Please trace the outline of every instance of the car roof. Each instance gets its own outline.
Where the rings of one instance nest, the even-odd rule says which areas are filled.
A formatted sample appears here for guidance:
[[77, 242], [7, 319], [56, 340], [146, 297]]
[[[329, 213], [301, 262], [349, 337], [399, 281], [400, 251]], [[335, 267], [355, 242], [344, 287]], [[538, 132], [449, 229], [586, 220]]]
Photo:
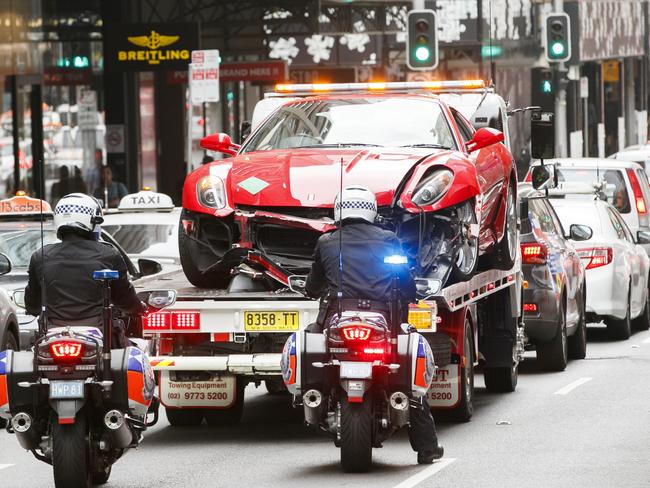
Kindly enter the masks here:
[[640, 168], [639, 162], [631, 161], [626, 161], [608, 158], [559, 158], [555, 159], [545, 160], [545, 164], [556, 164], [560, 166], [571, 167], [580, 167], [589, 168], [593, 167], [617, 169], [636, 168]]
[[104, 225], [161, 225], [178, 224], [181, 211], [181, 207], [175, 207], [172, 211], [166, 212], [154, 211], [156, 210], [133, 212], [112, 212], [104, 214]]

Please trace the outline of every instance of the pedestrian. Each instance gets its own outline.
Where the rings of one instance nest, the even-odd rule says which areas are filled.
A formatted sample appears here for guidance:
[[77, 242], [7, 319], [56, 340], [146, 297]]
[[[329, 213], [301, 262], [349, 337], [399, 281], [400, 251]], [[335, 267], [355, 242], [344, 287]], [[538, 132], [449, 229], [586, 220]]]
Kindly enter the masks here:
[[124, 183], [113, 180], [113, 174], [111, 168], [107, 166], [105, 166], [102, 171], [101, 185], [94, 190], [93, 196], [102, 202], [105, 208], [112, 207], [117, 207], [121, 199], [129, 193]]
[[70, 187], [72, 182], [69, 176], [69, 169], [66, 165], [59, 166], [59, 180], [52, 185], [51, 195], [52, 205], [56, 205], [59, 199], [68, 194], [71, 193]]
[[70, 192], [75, 193], [87, 193], [87, 188], [81, 174], [81, 170], [75, 165], [73, 170], [74, 174], [73, 178], [71, 180], [71, 187]]

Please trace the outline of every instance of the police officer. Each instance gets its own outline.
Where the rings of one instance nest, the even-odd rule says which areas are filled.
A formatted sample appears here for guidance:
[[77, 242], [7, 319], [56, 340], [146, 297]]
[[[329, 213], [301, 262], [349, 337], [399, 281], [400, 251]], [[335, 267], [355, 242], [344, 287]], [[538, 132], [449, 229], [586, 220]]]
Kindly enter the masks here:
[[[93, 279], [93, 271], [110, 269], [119, 271], [119, 278], [111, 283], [112, 302], [129, 315], [138, 315], [144, 312], [145, 306], [138, 298], [128, 277], [126, 265], [121, 255], [112, 245], [98, 241], [103, 216], [101, 207], [95, 198], [79, 193], [72, 193], [60, 199], [54, 210], [54, 222], [60, 243], [46, 245], [32, 255], [29, 267], [28, 284], [25, 291], [25, 303], [28, 313], [37, 316], [41, 313], [42, 297], [41, 283], [45, 284], [46, 314], [50, 326], [102, 326], [103, 302], [101, 284]], [[113, 330], [115, 347], [125, 347], [126, 341], [123, 326], [116, 323]]]
[[[366, 308], [384, 314], [390, 321], [390, 304], [394, 270], [383, 262], [386, 256], [403, 254], [400, 241], [395, 233], [376, 226], [377, 207], [375, 195], [363, 186], [348, 186], [337, 196], [334, 207], [335, 220], [341, 223], [339, 229], [320, 237], [315, 248], [313, 264], [305, 285], [306, 294], [313, 297], [322, 297], [318, 322], [311, 328], [312, 332], [320, 331], [329, 324], [332, 316], [338, 313], [337, 290], [342, 290], [341, 310], [357, 310]], [[421, 399], [411, 400], [409, 435], [412, 448], [418, 452], [417, 463], [428, 464], [443, 456], [444, 450], [438, 443], [434, 422], [428, 405]], [[405, 264], [398, 271], [402, 321], [406, 322], [408, 314], [408, 304], [416, 299], [416, 287], [408, 268]], [[394, 327], [400, 324], [390, 324]]]

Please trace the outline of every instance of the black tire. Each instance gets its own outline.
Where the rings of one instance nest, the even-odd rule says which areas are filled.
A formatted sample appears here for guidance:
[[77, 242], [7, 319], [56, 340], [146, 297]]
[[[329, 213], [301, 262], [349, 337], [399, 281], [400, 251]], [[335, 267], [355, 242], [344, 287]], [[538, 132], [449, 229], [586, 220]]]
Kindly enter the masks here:
[[288, 390], [282, 379], [275, 379], [269, 380], [265, 380], [265, 385], [267, 392], [271, 395], [280, 395], [288, 393]]
[[551, 371], [565, 371], [568, 361], [568, 344], [566, 326], [566, 308], [564, 302], [564, 298], [562, 298], [558, 324], [555, 337], [550, 341], [537, 344], [537, 358], [544, 369]]
[[495, 247], [494, 251], [491, 256], [492, 265], [498, 269], [507, 270], [513, 266], [517, 257], [517, 247], [519, 243], [517, 222], [518, 218], [518, 214], [516, 198], [516, 193], [512, 180], [508, 187], [508, 191], [505, 202], [506, 208], [504, 235], [501, 240]]
[[92, 480], [93, 484], [98, 485], [106, 484], [110, 477], [112, 470], [112, 466], [107, 466], [99, 465], [95, 467], [94, 466]]
[[238, 376], [237, 380], [236, 397], [234, 405], [227, 409], [208, 409], [204, 410], [204, 414], [207, 424], [212, 427], [218, 427], [238, 424], [241, 420], [243, 414], [245, 393], [244, 394], [245, 384]]
[[631, 336], [630, 299], [628, 294], [628, 297], [626, 315], [623, 319], [607, 318], [605, 321], [609, 335], [616, 340], [627, 340]]
[[513, 365], [509, 367], [488, 367], [484, 368], [484, 380], [487, 391], [502, 393], [514, 392], [516, 388], [518, 380], [518, 365]]
[[349, 403], [346, 397], [341, 400], [340, 458], [342, 469], [346, 472], [366, 472], [370, 469], [372, 462], [372, 441], [373, 417], [371, 401], [367, 395], [362, 403]]
[[[574, 334], [568, 338], [569, 356], [572, 359], [583, 359], [586, 357], [587, 347], [587, 338], [585, 302], [583, 299], [582, 303], [582, 307], [580, 312], [580, 316], [577, 328]], [[584, 289], [584, 283], [583, 285], [583, 291]]]
[[202, 409], [174, 409], [166, 408], [166, 414], [170, 425], [174, 427], [195, 427], [200, 425], [203, 421], [204, 413]]
[[640, 331], [644, 331], [650, 329], [650, 288], [647, 292], [646, 302], [642, 314], [631, 322], [634, 329]]
[[52, 460], [54, 479], [56, 488], [89, 488], [92, 484], [92, 470], [90, 466], [90, 459], [87, 423], [84, 415], [78, 415], [74, 424], [59, 425], [57, 417], [51, 420], [52, 449]]
[[472, 337], [471, 327], [468, 316], [465, 320], [465, 332], [464, 359], [465, 367], [460, 367], [460, 376], [459, 380], [461, 387], [460, 401], [457, 407], [450, 412], [451, 421], [466, 422], [470, 420], [473, 414], [474, 408], [473, 404], [474, 386], [474, 365], [471, 336]]
[[19, 349], [18, 341], [12, 332], [7, 332], [7, 336], [5, 342], [3, 346], [0, 350], [9, 350], [18, 351]]
[[178, 233], [180, 262], [184, 273], [188, 280], [195, 286], [201, 288], [215, 288], [222, 289], [226, 287], [229, 281], [229, 275], [221, 276], [217, 273], [205, 274], [201, 272], [195, 261], [196, 256], [196, 252], [192, 252], [190, 238], [186, 235], [181, 222]]
[[6, 419], [2, 418], [0, 418], [0, 429], [4, 430], [6, 427], [8, 423], [8, 421]]

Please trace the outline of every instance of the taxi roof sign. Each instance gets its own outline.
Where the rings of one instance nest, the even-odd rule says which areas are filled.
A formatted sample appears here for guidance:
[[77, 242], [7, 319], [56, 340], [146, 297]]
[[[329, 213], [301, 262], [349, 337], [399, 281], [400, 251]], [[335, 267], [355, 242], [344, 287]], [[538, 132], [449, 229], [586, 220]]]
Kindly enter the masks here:
[[170, 196], [162, 193], [155, 192], [145, 189], [139, 192], [127, 195], [122, 198], [118, 206], [118, 211], [170, 211], [174, 209], [174, 204]]
[[0, 200], [0, 218], [5, 217], [13, 217], [26, 215], [33, 216], [38, 216], [42, 213], [46, 217], [53, 217], [53, 212], [50, 204], [46, 201], [22, 195], [18, 195], [7, 199]]

